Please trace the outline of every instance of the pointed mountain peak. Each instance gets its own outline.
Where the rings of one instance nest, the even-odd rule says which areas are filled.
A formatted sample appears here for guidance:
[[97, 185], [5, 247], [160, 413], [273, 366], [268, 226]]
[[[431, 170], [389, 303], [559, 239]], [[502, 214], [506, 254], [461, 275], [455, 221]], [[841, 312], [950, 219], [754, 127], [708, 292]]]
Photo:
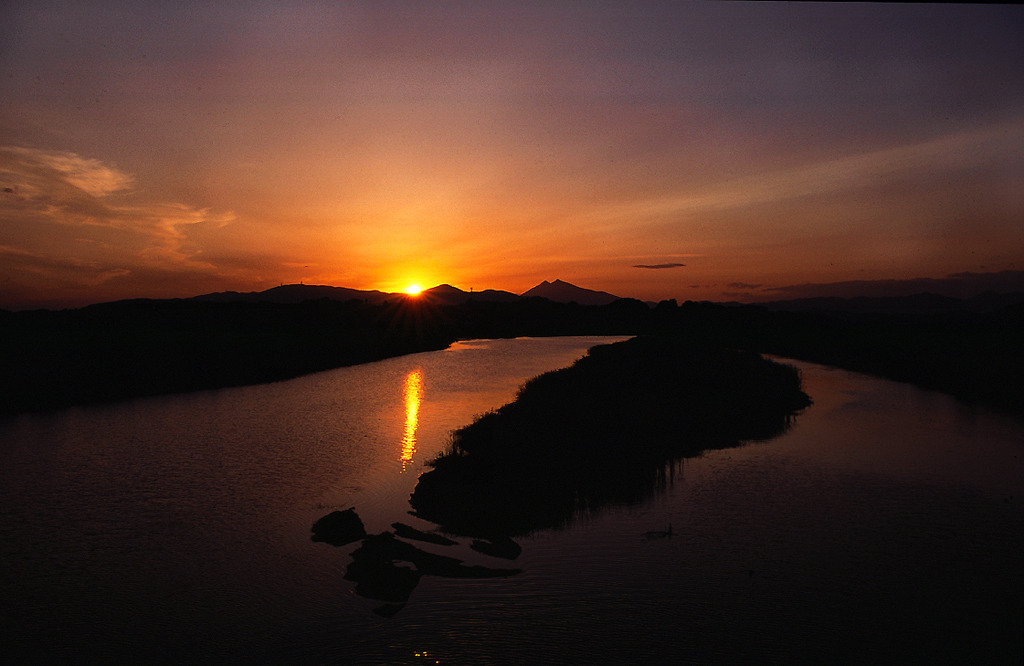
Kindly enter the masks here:
[[557, 279], [553, 282], [544, 281], [521, 295], [525, 298], [540, 297], [553, 301], [565, 303], [574, 302], [583, 305], [606, 305], [620, 298], [607, 292], [586, 289], [561, 280]]

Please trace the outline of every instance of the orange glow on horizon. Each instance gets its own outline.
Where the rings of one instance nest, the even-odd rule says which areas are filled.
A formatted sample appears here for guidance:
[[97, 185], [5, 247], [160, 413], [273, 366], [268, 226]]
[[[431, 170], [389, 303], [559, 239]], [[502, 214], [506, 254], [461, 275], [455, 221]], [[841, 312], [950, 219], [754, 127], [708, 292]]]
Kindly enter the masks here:
[[[374, 2], [308, 3], [278, 11], [136, 2], [129, 13], [96, 2], [83, 22], [21, 2], [5, 14], [0, 159], [0, 310], [75, 308], [114, 300], [181, 298], [226, 291], [255, 292], [285, 284], [325, 285], [385, 293], [420, 306], [436, 286], [523, 293], [546, 279], [642, 300], [755, 301], [822, 291], [817, 285], [866, 281], [883, 289], [890, 280], [944, 280], [954, 275], [1022, 273], [1024, 190], [1024, 70], [1005, 66], [1007, 55], [1019, 52], [1019, 8], [794, 3], [664, 3], [631, 12], [615, 3], [539, 3], [528, 12], [508, 3], [429, 3], [395, 21]], [[889, 26], [898, 13], [898, 24], [919, 38], [909, 51], [903, 32], [879, 28], [869, 47], [850, 26]], [[956, 50], [957, 73], [972, 85], [949, 87], [949, 52], [922, 47], [945, 39]], [[192, 43], [230, 44], [194, 54]], [[135, 129], [129, 141], [108, 139], [124, 135], [126, 117]], [[849, 66], [832, 67], [837, 51], [851, 58]], [[117, 58], [104, 45], [121, 44]]]

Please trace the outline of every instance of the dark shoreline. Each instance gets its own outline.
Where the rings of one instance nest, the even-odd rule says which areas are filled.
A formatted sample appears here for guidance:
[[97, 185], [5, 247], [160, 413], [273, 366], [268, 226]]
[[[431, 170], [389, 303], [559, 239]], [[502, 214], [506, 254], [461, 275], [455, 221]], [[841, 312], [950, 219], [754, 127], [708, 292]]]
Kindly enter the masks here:
[[124, 301], [61, 311], [0, 312], [0, 417], [151, 396], [273, 382], [340, 367], [359, 364], [407, 354], [443, 349], [459, 339], [563, 336], [568, 335], [631, 335], [644, 325], [634, 314], [648, 307], [638, 301], [600, 306], [555, 303], [538, 297], [510, 303], [479, 301], [451, 304], [430, 299], [398, 297], [378, 304], [361, 300], [338, 301], [324, 298], [293, 303], [249, 302], [209, 302], [193, 299]]
[[1024, 303], [1016, 303], [985, 312], [949, 311], [923, 313], [899, 312], [855, 312], [839, 310], [774, 311], [758, 306], [727, 307], [705, 303], [686, 303], [675, 312], [669, 328], [680, 331], [692, 342], [709, 342], [837, 367], [944, 392], [968, 405], [985, 407], [1024, 419], [1024, 344]]
[[402, 329], [399, 308], [353, 302], [343, 303], [323, 300], [292, 304], [205, 303], [190, 301], [161, 301], [114, 303], [75, 310], [7, 313], [0, 335], [6, 353], [0, 361], [0, 374], [6, 379], [0, 391], [0, 416], [151, 396], [279, 381], [323, 370], [374, 361], [398, 355], [446, 348], [456, 337], [443, 329], [410, 332]]
[[1024, 417], [1024, 344], [1024, 303], [1012, 301], [982, 312], [965, 308], [924, 312], [823, 309], [782, 310], [765, 307], [666, 301], [653, 306], [627, 298], [602, 306], [557, 303], [539, 297], [508, 302], [471, 299], [458, 303], [399, 297], [382, 303], [322, 299], [291, 303], [207, 302], [199, 300], [127, 301], [62, 311], [0, 312], [0, 417], [142, 397], [279, 381], [314, 372], [411, 353], [441, 349], [459, 339], [531, 336], [668, 334], [682, 345], [730, 347], [826, 364], [946, 392], [965, 402]]

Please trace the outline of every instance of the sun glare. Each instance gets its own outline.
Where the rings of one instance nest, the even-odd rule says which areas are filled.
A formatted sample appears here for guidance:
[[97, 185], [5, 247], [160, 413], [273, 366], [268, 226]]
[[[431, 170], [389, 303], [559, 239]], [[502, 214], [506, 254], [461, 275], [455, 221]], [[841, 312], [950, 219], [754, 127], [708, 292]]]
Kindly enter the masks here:
[[417, 295], [422, 292], [422, 288], [417, 284], [412, 284], [405, 289], [405, 293], [411, 295]]

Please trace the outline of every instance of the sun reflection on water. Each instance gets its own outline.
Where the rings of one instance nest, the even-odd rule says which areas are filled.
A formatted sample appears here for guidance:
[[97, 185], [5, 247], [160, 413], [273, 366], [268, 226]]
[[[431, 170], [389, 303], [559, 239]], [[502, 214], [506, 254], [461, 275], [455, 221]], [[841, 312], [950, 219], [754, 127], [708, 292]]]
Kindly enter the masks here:
[[416, 431], [418, 424], [418, 416], [423, 393], [422, 384], [422, 369], [411, 370], [405, 378], [404, 387], [405, 410], [406, 414], [400, 461], [403, 473], [412, 461], [416, 448]]

